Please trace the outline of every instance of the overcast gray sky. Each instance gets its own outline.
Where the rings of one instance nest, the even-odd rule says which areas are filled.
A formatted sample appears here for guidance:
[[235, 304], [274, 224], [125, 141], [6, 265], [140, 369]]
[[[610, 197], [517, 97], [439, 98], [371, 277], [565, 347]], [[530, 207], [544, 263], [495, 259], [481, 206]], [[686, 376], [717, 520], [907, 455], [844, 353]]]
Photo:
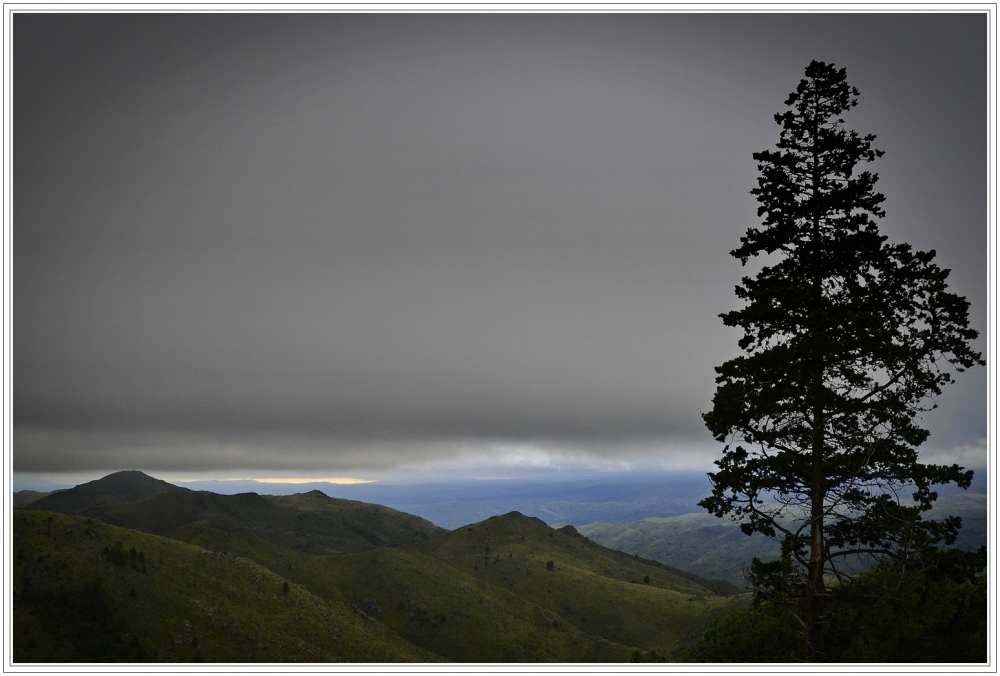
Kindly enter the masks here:
[[[987, 15], [933, 14], [389, 15], [14, 15], [13, 28], [13, 320], [14, 470], [25, 473], [93, 473], [130, 468], [172, 474], [366, 476], [437, 466], [704, 467], [720, 452], [700, 421], [715, 389], [713, 367], [737, 354], [737, 332], [723, 327], [717, 315], [737, 306], [733, 289], [745, 271], [728, 253], [756, 219], [754, 152], [773, 147], [780, 130], [772, 119], [812, 58], [844, 66], [862, 98], [848, 125], [878, 136], [880, 189], [887, 197], [883, 232], [938, 254], [955, 291], [970, 298], [972, 325], [985, 335], [987, 291]], [[986, 369], [961, 375], [930, 419], [929, 456], [985, 466]]]

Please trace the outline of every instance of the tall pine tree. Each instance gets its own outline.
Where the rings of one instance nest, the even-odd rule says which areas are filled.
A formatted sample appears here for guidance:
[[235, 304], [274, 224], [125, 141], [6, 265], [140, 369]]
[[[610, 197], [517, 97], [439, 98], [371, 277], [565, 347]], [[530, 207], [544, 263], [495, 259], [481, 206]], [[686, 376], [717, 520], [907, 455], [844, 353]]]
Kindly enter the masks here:
[[739, 520], [745, 533], [758, 532], [782, 540], [783, 560], [766, 566], [755, 560], [750, 579], [759, 593], [782, 592], [805, 633], [809, 659], [820, 658], [819, 630], [827, 578], [848, 575], [856, 557], [912, 559], [940, 543], [952, 544], [961, 521], [922, 521], [937, 496], [933, 486], [953, 482], [968, 488], [973, 474], [958, 466], [921, 465], [916, 451], [929, 435], [920, 425], [920, 414], [934, 407], [933, 397], [952, 381], [952, 373], [984, 362], [969, 344], [978, 334], [968, 326], [968, 301], [947, 291], [947, 272], [934, 263], [935, 252], [914, 251], [909, 245], [889, 243], [876, 226], [884, 196], [874, 190], [878, 175], [856, 169], [883, 154], [872, 146], [875, 137], [846, 129], [842, 115], [857, 105], [859, 92], [848, 84], [845, 70], [813, 60], [797, 88], [786, 100], [787, 111], [774, 116], [782, 130], [776, 149], [753, 154], [760, 172], [755, 194], [762, 226], [749, 229], [732, 255], [745, 265], [753, 256], [765, 259], [756, 277], [745, 277], [735, 291], [745, 307], [721, 315], [725, 325], [742, 329], [742, 355], [719, 366], [713, 408], [703, 418], [716, 439], [727, 444], [711, 478], [714, 491], [700, 504], [716, 515]]

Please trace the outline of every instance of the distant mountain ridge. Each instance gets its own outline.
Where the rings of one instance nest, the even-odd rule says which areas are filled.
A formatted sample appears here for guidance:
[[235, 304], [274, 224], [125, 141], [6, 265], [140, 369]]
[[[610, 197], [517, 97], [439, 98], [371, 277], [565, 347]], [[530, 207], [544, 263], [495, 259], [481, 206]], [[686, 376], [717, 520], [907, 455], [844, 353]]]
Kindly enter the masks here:
[[[781, 555], [778, 542], [758, 534], [749, 537], [742, 533], [737, 523], [702, 512], [667, 517], [649, 518], [627, 523], [596, 522], [578, 527], [579, 531], [592, 540], [610, 548], [645, 557], [685, 570], [698, 571], [703, 577], [724, 579], [740, 587], [746, 584], [742, 571], [755, 556], [765, 561], [776, 559]], [[933, 509], [924, 515], [924, 519], [940, 519], [950, 515], [961, 516], [963, 525], [955, 546], [972, 551], [987, 543], [987, 495], [980, 493], [953, 492], [938, 499]]]
[[95, 505], [128, 503], [166, 493], [190, 492], [188, 489], [151, 477], [140, 471], [126, 470], [111, 474], [99, 479], [79, 485], [73, 488], [52, 493], [30, 504], [29, 508], [68, 513], [74, 513]]
[[13, 498], [13, 508], [24, 508], [33, 503], [58, 491], [46, 491], [22, 490], [14, 493]]
[[189, 488], [225, 494], [250, 491], [275, 495], [298, 493], [308, 490], [317, 489], [333, 497], [379, 504], [422, 517], [440, 526], [451, 529], [514, 511], [537, 517], [554, 526], [569, 524], [580, 525], [597, 521], [627, 522], [655, 516], [666, 516], [698, 511], [697, 502], [711, 493], [711, 485], [705, 473], [693, 471], [610, 473], [591, 478], [558, 480], [554, 478], [456, 480], [447, 482], [411, 483], [376, 482], [355, 484], [310, 483], [293, 485], [250, 481], [199, 481], [182, 484]]
[[41, 499], [28, 505], [27, 509], [79, 514], [115, 525], [187, 541], [205, 529], [236, 533], [284, 547], [317, 554], [331, 554], [355, 552], [378, 546], [399, 546], [420, 543], [447, 532], [424, 519], [378, 505], [334, 498], [317, 491], [289, 496], [263, 496], [253, 493], [226, 495], [177, 487], [139, 472], [120, 472]]

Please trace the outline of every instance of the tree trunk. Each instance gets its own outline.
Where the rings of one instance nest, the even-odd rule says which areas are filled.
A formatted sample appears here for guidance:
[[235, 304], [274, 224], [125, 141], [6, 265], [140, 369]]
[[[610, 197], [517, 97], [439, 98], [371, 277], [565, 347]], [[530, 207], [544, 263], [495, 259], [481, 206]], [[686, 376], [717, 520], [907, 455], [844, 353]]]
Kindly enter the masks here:
[[820, 638], [820, 624], [825, 587], [823, 574], [824, 570], [824, 540], [823, 535], [825, 495], [823, 486], [825, 477], [823, 458], [824, 436], [824, 418], [821, 406], [814, 406], [814, 420], [815, 426], [813, 436], [810, 520], [810, 552], [806, 592], [805, 626], [806, 649], [805, 661], [814, 662], [821, 653]]
[[[825, 438], [825, 421], [822, 398], [824, 374], [823, 353], [824, 343], [822, 327], [814, 325], [810, 329], [813, 340], [813, 378], [810, 395], [813, 418], [812, 461], [810, 487], [811, 499], [809, 516], [810, 520], [809, 561], [807, 574], [805, 615], [806, 661], [814, 662], [820, 653], [819, 640], [819, 625], [821, 618], [821, 606], [825, 590], [823, 577], [824, 541], [823, 535], [825, 494], [824, 489], [825, 470], [823, 454]], [[811, 245], [813, 313], [822, 306], [822, 258], [821, 218], [817, 203], [821, 186], [819, 152], [814, 144], [810, 172], [813, 211]], [[813, 100], [812, 139], [818, 138], [819, 118], [818, 101]]]

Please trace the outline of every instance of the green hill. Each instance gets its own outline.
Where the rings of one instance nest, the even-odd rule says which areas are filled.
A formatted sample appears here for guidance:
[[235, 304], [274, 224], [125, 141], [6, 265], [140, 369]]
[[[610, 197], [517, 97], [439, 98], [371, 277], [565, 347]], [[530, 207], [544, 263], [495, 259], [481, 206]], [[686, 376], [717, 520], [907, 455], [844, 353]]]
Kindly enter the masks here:
[[[705, 577], [720, 578], [740, 587], [746, 585], [743, 570], [755, 556], [763, 560], [774, 560], [780, 555], [780, 545], [775, 541], [760, 535], [748, 537], [740, 531], [738, 524], [726, 519], [721, 519], [704, 512], [669, 517], [653, 518], [619, 524], [596, 522], [578, 528], [586, 537], [604, 546], [645, 557], [682, 569], [696, 571]], [[949, 515], [961, 516], [963, 525], [955, 546], [972, 552], [987, 543], [986, 494], [961, 492], [941, 497], [924, 519], [942, 519]]]
[[139, 471], [120, 471], [96, 480], [79, 485], [71, 489], [56, 491], [30, 504], [30, 509], [69, 513], [75, 513], [96, 505], [128, 503], [165, 493], [190, 492], [189, 490], [149, 476]]
[[711, 620], [746, 603], [745, 598], [714, 593], [709, 582], [694, 575], [682, 575], [663, 566], [602, 547], [569, 528], [554, 530], [539, 520], [515, 512], [459, 529], [418, 548], [480, 581], [511, 592], [561, 617], [564, 621], [582, 631], [613, 641], [673, 656], [698, 637]]
[[42, 492], [31, 490], [22, 490], [14, 493], [13, 496], [13, 508], [24, 508], [40, 499], [59, 491], [52, 491]]
[[14, 610], [13, 658], [15, 662], [380, 662], [435, 661], [440, 658], [405, 641], [359, 610], [320, 597], [293, 583], [284, 591], [284, 578], [246, 559], [221, 552], [214, 553], [170, 539], [119, 528], [78, 516], [16, 509], [13, 519], [14, 548], [13, 588]]
[[622, 524], [599, 522], [583, 525], [578, 529], [587, 537], [604, 546], [656, 560], [668, 565], [689, 570], [696, 570], [706, 577], [720, 578], [740, 587], [746, 584], [742, 571], [756, 555], [763, 560], [777, 558], [780, 549], [773, 540], [760, 536], [748, 537], [741, 532], [738, 525], [706, 513], [693, 513], [670, 517], [650, 518]]
[[[319, 491], [289, 496], [263, 496], [253, 493], [227, 495], [177, 488], [149, 494], [167, 484], [138, 472], [128, 473], [123, 472], [48, 497], [30, 504], [29, 508], [76, 513], [116, 525], [198, 543], [201, 530], [213, 530], [264, 541], [281, 547], [313, 553], [346, 553], [362, 551], [379, 546], [397, 546], [421, 543], [447, 532], [424, 519], [381, 506], [349, 500], [331, 498]], [[147, 488], [142, 500], [128, 501], [127, 496], [142, 492], [143, 485]], [[127, 481], [107, 481], [128, 474]], [[117, 490], [124, 483], [126, 490]]]
[[[288, 648], [298, 640], [311, 647], [310, 660], [351, 659], [318, 638], [309, 612], [294, 612], [280, 605], [288, 600], [280, 591], [285, 580], [315, 608], [356, 609], [355, 617], [424, 655], [405, 659], [442, 658], [465, 662], [628, 662], [636, 653], [677, 659], [712, 620], [747, 604], [748, 597], [733, 586], [602, 547], [568, 526], [557, 530], [515, 512], [447, 532], [420, 518], [377, 505], [330, 498], [318, 491], [290, 496], [233, 495], [184, 490], [161, 493], [132, 503], [110, 501], [85, 507], [79, 515], [61, 517], [33, 510], [18, 512], [23, 525], [15, 529], [15, 548], [24, 563], [59, 554], [73, 541], [92, 546], [87, 565], [111, 565], [118, 577], [147, 584], [151, 570], [174, 570], [167, 585], [152, 590], [134, 587], [152, 616], [138, 623], [149, 636], [99, 623], [87, 631], [110, 631], [112, 656], [172, 662], [195, 659], [241, 661], [290, 661], [306, 654]], [[96, 621], [83, 610], [57, 625], [45, 624], [54, 617], [34, 608], [48, 605], [33, 602], [15, 604], [17, 648], [38, 656], [54, 644], [65, 645], [74, 660], [94, 659], [94, 652], [60, 633], [63, 626], [91, 626]], [[266, 633], [282, 651], [266, 654], [252, 648], [253, 642], [215, 636], [209, 652], [200, 636], [190, 636], [204, 649], [194, 654], [186, 633], [149, 624], [174, 616], [196, 627], [190, 609], [202, 602], [229, 611], [228, 621]], [[64, 597], [46, 596], [80, 606], [92, 591], [93, 571], [78, 563], [87, 572]], [[109, 561], [130, 551], [163, 552], [166, 546], [176, 554], [145, 555], [146, 573], [139, 573], [133, 558], [116, 568]], [[114, 588], [112, 608], [131, 602], [124, 582]], [[243, 620], [240, 605], [252, 592], [263, 611], [250, 604]], [[250, 581], [220, 561], [249, 566]], [[123, 542], [122, 549], [103, 552], [113, 536]], [[198, 569], [189, 586], [180, 571]], [[75, 522], [62, 536], [59, 518]], [[160, 565], [182, 552], [186, 562]], [[29, 534], [34, 544], [29, 549], [19, 531]]]
[[380, 548], [369, 552], [298, 563], [295, 568], [296, 579], [307, 580], [305, 586], [320, 596], [360, 606], [410, 642], [450, 659], [464, 662], [627, 662], [634, 649], [579, 630], [561, 616], [531, 602], [515, 593], [484, 582], [414, 548], [396, 549]]
[[[746, 596], [730, 597], [712, 592], [709, 581], [603, 548], [568, 530], [556, 531], [538, 520], [512, 514], [449, 533], [419, 546], [376, 549], [342, 556], [322, 556], [279, 547], [264, 541], [215, 528], [198, 530], [197, 542], [208, 548], [231, 548], [301, 584], [318, 596], [361, 607], [408, 641], [452, 660], [473, 662], [522, 661], [559, 662], [593, 661], [602, 662], [628, 661], [636, 648], [676, 656], [715, 618], [746, 603]], [[481, 541], [483, 534], [502, 555], [499, 563], [493, 553], [487, 563]], [[546, 569], [551, 559], [554, 571]]]
[[100, 506], [84, 510], [82, 514], [120, 525], [152, 533], [187, 539], [199, 528], [215, 528], [236, 534], [251, 536], [282, 547], [317, 554], [351, 553], [382, 546], [400, 546], [420, 543], [448, 532], [423, 519], [378, 505], [328, 497], [319, 491], [289, 496], [263, 496], [252, 493], [229, 495], [193, 491], [188, 493], [170, 493], [127, 505]]

